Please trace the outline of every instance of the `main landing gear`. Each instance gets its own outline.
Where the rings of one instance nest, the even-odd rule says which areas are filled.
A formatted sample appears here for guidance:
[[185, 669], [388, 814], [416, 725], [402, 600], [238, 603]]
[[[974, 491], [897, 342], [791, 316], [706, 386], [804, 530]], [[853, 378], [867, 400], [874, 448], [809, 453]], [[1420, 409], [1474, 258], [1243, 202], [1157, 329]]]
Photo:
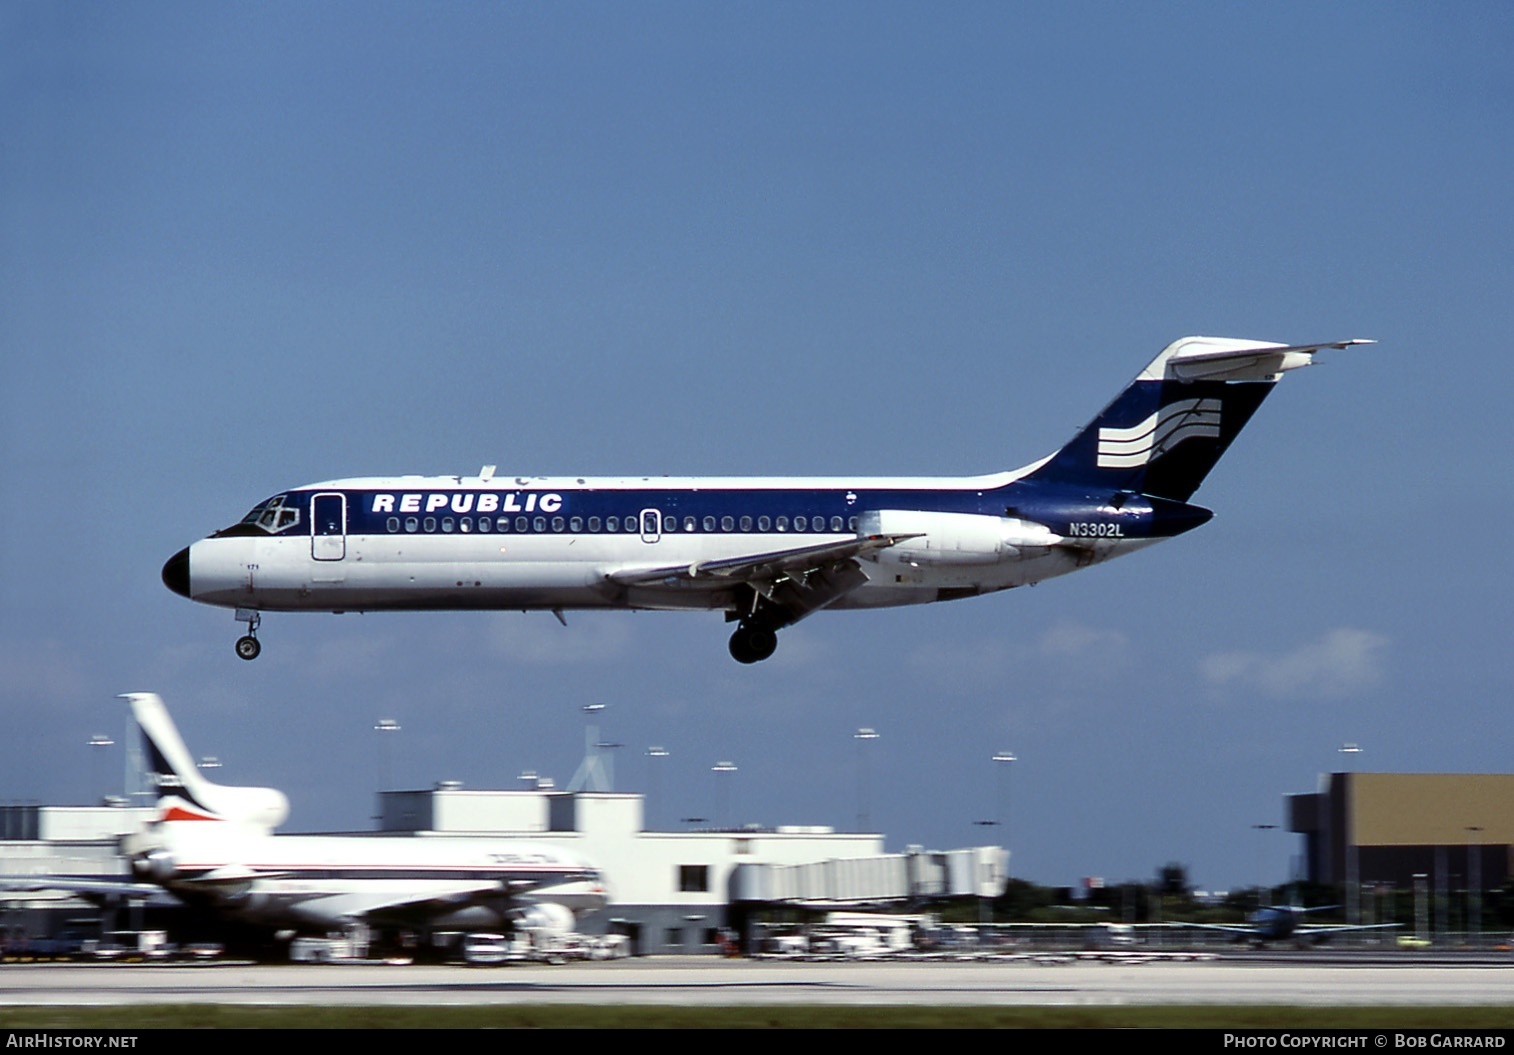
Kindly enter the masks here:
[[257, 610], [236, 609], [235, 620], [248, 623], [248, 633], [237, 640], [234, 647], [238, 657], [244, 660], [250, 661], [257, 658], [261, 651], [261, 645], [255, 636], [261, 620], [260, 614]]
[[729, 641], [729, 651], [733, 658], [744, 664], [751, 664], [769, 658], [777, 648], [777, 637], [776, 630], [763, 623], [748, 618], [741, 621]]

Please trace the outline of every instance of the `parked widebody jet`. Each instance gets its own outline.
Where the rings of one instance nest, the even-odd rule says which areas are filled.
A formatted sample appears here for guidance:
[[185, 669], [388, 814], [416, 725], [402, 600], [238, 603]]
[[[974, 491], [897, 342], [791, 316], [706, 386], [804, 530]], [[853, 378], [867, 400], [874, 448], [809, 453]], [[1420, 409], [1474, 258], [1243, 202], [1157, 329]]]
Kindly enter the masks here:
[[271, 788], [221, 786], [205, 779], [199, 772], [161, 700], [152, 693], [126, 695], [142, 733], [146, 766], [158, 777], [158, 818], [144, 830], [124, 838], [121, 847], [139, 881], [156, 883], [186, 903], [203, 906], [229, 919], [293, 931], [326, 932], [363, 927], [423, 932], [496, 930], [512, 926], [561, 932], [569, 930], [577, 916], [601, 908], [608, 896], [599, 871], [560, 847], [523, 841], [395, 836], [313, 836], [272, 834], [289, 812], [285, 795]]
[[597, 478], [501, 477], [488, 465], [476, 476], [345, 479], [293, 488], [260, 502], [242, 521], [180, 550], [162, 568], [165, 585], [192, 600], [235, 609], [249, 631], [235, 643], [238, 656], [253, 660], [261, 649], [256, 633], [264, 611], [513, 610], [639, 609], [720, 611], [737, 625], [729, 643], [733, 658], [751, 664], [774, 653], [778, 631], [822, 609], [857, 609], [953, 600], [1034, 583], [1096, 564], [1192, 530], [1213, 515], [1188, 500], [1285, 371], [1308, 365], [1319, 350], [1368, 343], [1365, 339], [1292, 346], [1229, 338], [1187, 337], [1168, 345], [1101, 413], [1054, 454], [1018, 470], [963, 478]]

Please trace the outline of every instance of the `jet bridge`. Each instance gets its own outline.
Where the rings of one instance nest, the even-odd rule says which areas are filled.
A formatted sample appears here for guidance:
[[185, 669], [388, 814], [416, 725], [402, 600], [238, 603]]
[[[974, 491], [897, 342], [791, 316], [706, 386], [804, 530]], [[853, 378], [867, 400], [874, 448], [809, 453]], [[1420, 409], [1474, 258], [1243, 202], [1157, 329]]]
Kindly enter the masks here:
[[1008, 852], [999, 847], [979, 847], [942, 852], [913, 849], [905, 853], [872, 857], [836, 859], [804, 864], [740, 863], [731, 877], [733, 901], [804, 904], [871, 904], [951, 897], [995, 897], [1002, 893], [1007, 874]]

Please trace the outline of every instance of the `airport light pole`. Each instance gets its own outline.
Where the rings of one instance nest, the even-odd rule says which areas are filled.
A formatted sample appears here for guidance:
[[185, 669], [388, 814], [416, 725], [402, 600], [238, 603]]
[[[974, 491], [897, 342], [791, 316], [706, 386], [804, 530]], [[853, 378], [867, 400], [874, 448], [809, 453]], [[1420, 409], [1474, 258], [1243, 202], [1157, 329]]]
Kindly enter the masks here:
[[[1010, 785], [1009, 778], [1010, 765], [1018, 761], [1018, 757], [1009, 750], [1000, 750], [991, 757], [994, 764], [996, 797], [994, 822], [1002, 827], [1002, 840], [1007, 857], [1011, 852], [1012, 833], [1010, 823], [1010, 814], [1011, 802], [1009, 796]], [[1006, 863], [1006, 874], [1012, 874], [1012, 864]]]
[[867, 832], [871, 826], [868, 808], [868, 783], [867, 778], [868, 774], [865, 745], [879, 738], [879, 734], [871, 727], [861, 727], [852, 735], [857, 744], [858, 788], [858, 817], [857, 828], [858, 832]]
[[[999, 827], [1004, 831], [999, 841], [1005, 857], [1005, 881], [1012, 875], [1010, 864], [1012, 858], [1008, 819], [1008, 803], [1005, 791], [1007, 767], [1019, 759], [1009, 750], [1001, 750], [993, 755], [991, 759], [995, 768], [995, 799], [989, 811], [996, 815], [988, 819], [973, 822], [975, 826], [988, 828]], [[993, 923], [992, 899], [979, 893], [979, 925]]]
[[648, 829], [652, 828], [650, 811], [651, 805], [658, 797], [659, 782], [661, 765], [660, 759], [668, 757], [669, 753], [666, 747], [655, 745], [647, 748], [645, 755], [650, 760], [648, 766], [648, 792], [646, 803], [644, 822], [644, 827]]
[[725, 786], [732, 777], [728, 776], [722, 779], [722, 774], [732, 775], [738, 771], [738, 767], [730, 761], [720, 761], [712, 767], [712, 772], [716, 774], [717, 806], [715, 823], [717, 827], [724, 822], [729, 828], [730, 824], [728, 817], [729, 803], [729, 789]]
[[1467, 833], [1468, 877], [1469, 892], [1467, 929], [1474, 947], [1479, 941], [1481, 929], [1481, 905], [1483, 893], [1481, 887], [1481, 838], [1480, 834], [1484, 830], [1482, 826], [1470, 825], [1464, 829]]
[[[89, 747], [99, 749], [91, 751], [91, 759], [99, 759], [103, 751], [114, 745], [115, 741], [105, 734], [94, 734], [87, 743]], [[98, 797], [98, 801], [104, 803], [106, 796], [99, 774], [99, 765], [92, 761], [91, 767], [90, 792], [92, 796], [97, 789], [101, 792]]]
[[[1270, 885], [1264, 883], [1259, 884], [1259, 907], [1266, 907], [1270, 905]], [[1272, 824], [1254, 824], [1251, 826], [1253, 830], [1264, 831], [1277, 830], [1280, 825]]]
[[1345, 773], [1354, 775], [1346, 783], [1348, 794], [1343, 807], [1345, 864], [1346, 868], [1347, 922], [1353, 925], [1360, 925], [1357, 836], [1353, 819], [1355, 791], [1354, 780], [1355, 757], [1363, 751], [1356, 742], [1345, 742], [1337, 751], [1348, 758]]
[[401, 731], [401, 724], [393, 718], [382, 718], [372, 728], [378, 736], [378, 793], [377, 800], [378, 810], [373, 819], [382, 827], [383, 821], [382, 795], [390, 782], [391, 758], [392, 753], [389, 742], [393, 735]]
[[1414, 873], [1414, 878], [1416, 935], [1422, 940], [1428, 942], [1428, 913], [1426, 904], [1428, 892], [1427, 875], [1423, 873]]

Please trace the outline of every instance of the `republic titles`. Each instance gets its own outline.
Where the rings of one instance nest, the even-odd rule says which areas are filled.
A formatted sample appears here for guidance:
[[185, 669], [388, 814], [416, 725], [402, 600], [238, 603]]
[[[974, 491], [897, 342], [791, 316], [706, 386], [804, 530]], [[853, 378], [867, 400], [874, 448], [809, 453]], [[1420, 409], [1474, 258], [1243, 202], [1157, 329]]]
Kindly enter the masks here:
[[561, 510], [564, 501], [559, 493], [527, 491], [502, 492], [494, 491], [480, 492], [449, 491], [445, 492], [384, 493], [371, 496], [371, 513], [378, 514], [451, 512], [456, 514], [535, 513], [555, 513]]

